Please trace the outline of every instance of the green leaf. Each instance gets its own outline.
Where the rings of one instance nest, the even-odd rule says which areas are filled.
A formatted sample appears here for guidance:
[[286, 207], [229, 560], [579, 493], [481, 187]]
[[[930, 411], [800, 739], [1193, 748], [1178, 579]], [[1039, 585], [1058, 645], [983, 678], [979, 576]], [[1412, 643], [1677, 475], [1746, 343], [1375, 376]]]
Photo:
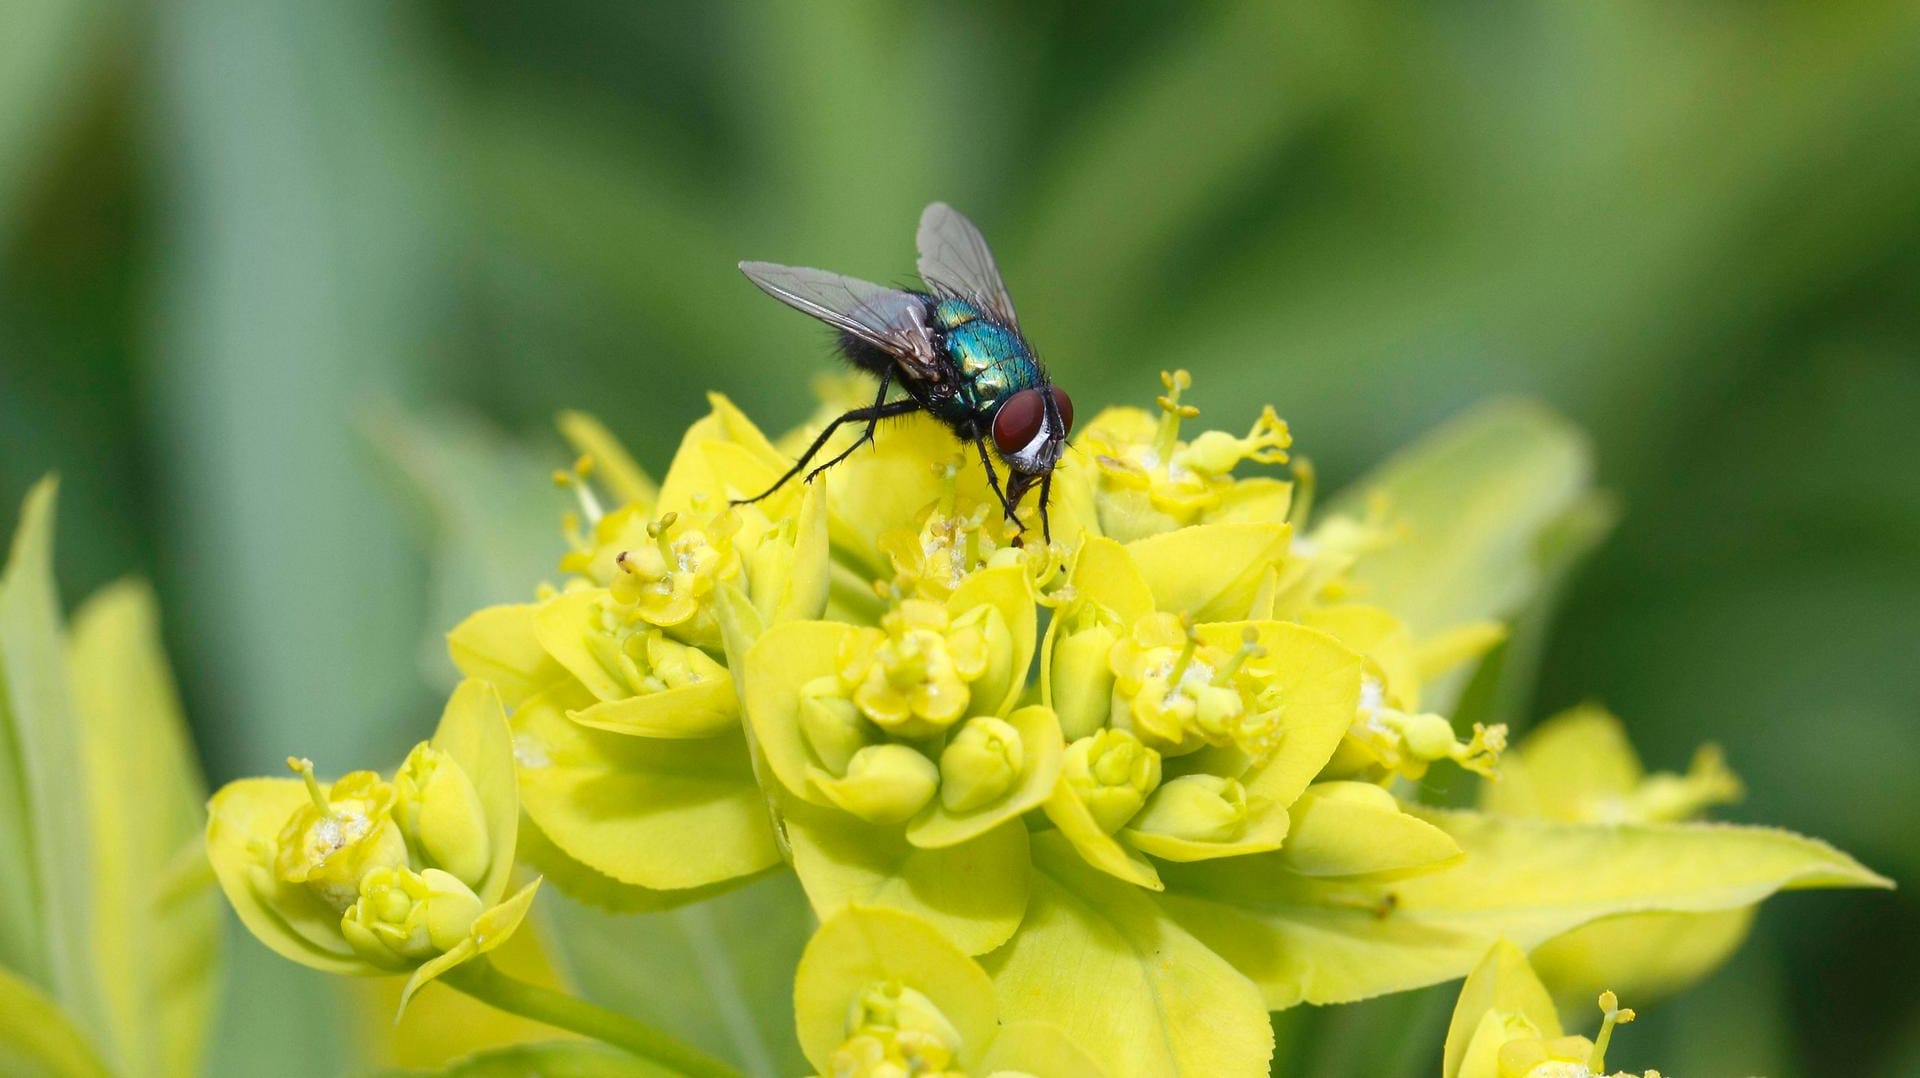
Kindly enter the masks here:
[[27, 1078], [104, 1078], [110, 1073], [90, 1049], [87, 1040], [53, 1001], [24, 981], [0, 967], [0, 1073]]
[[90, 864], [94, 886], [92, 946], [119, 1074], [188, 1075], [199, 1072], [221, 963], [222, 913], [201, 840], [206, 794], [159, 634], [159, 611], [149, 588], [130, 580], [107, 587], [77, 610], [70, 649], [86, 766], [87, 801], [94, 809]]
[[1036, 836], [1033, 896], [1020, 931], [1005, 947], [981, 959], [994, 980], [1004, 1021], [1035, 1019], [1057, 1026], [1113, 1075], [1238, 1075], [1264, 1073], [1274, 1040], [1258, 988], [1163, 913], [1145, 891], [1086, 866], [1070, 845], [1056, 835]]
[[543, 896], [556, 959], [585, 998], [658, 1026], [733, 1062], [754, 1076], [804, 1073], [806, 1065], [793, 1034], [793, 973], [814, 922], [804, 897], [792, 873], [773, 872], [743, 887], [677, 909], [619, 916]]
[[1600, 917], [1651, 911], [1705, 912], [1747, 907], [1780, 890], [1821, 887], [1890, 886], [1889, 882], [1820, 841], [1779, 830], [1711, 824], [1627, 825], [1573, 824], [1491, 817], [1475, 813], [1409, 809], [1455, 838], [1467, 857], [1459, 866], [1393, 883], [1346, 883], [1302, 878], [1263, 858], [1162, 867], [1170, 890], [1160, 900], [1170, 915], [1259, 984], [1272, 1010], [1307, 1003], [1342, 1003], [1461, 977], [1503, 935], [1525, 949]]
[[1384, 497], [1388, 521], [1404, 531], [1390, 547], [1361, 556], [1351, 572], [1369, 600], [1399, 614], [1421, 640], [1463, 622], [1511, 616], [1525, 606], [1543, 583], [1541, 539], [1589, 494], [1592, 482], [1591, 449], [1584, 435], [1544, 405], [1524, 400], [1503, 400], [1483, 405], [1430, 433], [1345, 490], [1330, 503], [1326, 512], [1365, 519], [1371, 499]]
[[436, 1071], [395, 1069], [381, 1072], [383, 1078], [408, 1078], [412, 1076], [438, 1075], [444, 1078], [524, 1078], [533, 1074], [546, 1078], [669, 1078], [677, 1073], [614, 1048], [591, 1042], [562, 1042], [512, 1046], [488, 1051], [455, 1061]]
[[62, 620], [52, 569], [52, 555], [56, 482], [45, 478], [29, 492], [0, 587], [0, 727], [17, 755], [0, 778], [0, 804], [21, 826], [7, 830], [8, 877], [17, 872], [27, 887], [7, 886], [7, 919], [0, 927], [0, 962], [46, 989], [81, 1029], [98, 1034], [107, 1028], [90, 942], [93, 938], [95, 890], [89, 860], [92, 819], [103, 807], [90, 803], [84, 781], [86, 756], [64, 648]]
[[845, 813], [789, 802], [786, 826], [794, 865], [817, 916], [824, 920], [851, 903], [897, 908], [929, 920], [968, 954], [981, 954], [1004, 943], [1019, 925], [1029, 892], [1028, 833], [1023, 821], [1010, 821], [968, 841], [934, 850], [912, 846], [898, 826], [871, 826]]
[[[437, 682], [450, 686], [454, 680], [439, 636], [490, 604], [518, 602], [531, 596], [537, 583], [554, 576], [562, 550], [561, 514], [568, 502], [550, 481], [551, 470], [564, 460], [556, 446], [550, 453], [510, 439], [472, 416], [456, 413], [409, 414], [394, 404], [376, 409], [362, 425], [388, 465], [431, 555], [431, 594], [422, 661]], [[514, 702], [514, 687], [502, 684], [502, 691]], [[619, 468], [609, 468], [609, 477], [623, 474]]]

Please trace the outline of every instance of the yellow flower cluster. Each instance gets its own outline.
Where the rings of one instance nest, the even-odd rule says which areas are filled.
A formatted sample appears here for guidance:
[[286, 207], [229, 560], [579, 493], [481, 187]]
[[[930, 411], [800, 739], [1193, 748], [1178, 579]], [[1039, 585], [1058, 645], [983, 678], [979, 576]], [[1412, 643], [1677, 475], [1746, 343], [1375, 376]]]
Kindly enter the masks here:
[[327, 785], [318, 780], [310, 760], [288, 760], [300, 779], [250, 779], [224, 786], [210, 802], [207, 844], [210, 861], [231, 904], [258, 938], [292, 960], [335, 973], [403, 972], [410, 974], [402, 1002], [424, 984], [497, 947], [521, 925], [538, 885], [537, 879], [508, 898], [518, 825], [511, 739], [499, 698], [490, 686], [470, 680], [453, 693], [433, 739], [416, 746], [390, 780], [372, 771], [355, 771]]
[[[1836, 850], [1782, 832], [1679, 824], [1738, 788], [1712, 754], [1685, 776], [1643, 776], [1586, 723], [1577, 737], [1535, 735], [1479, 812], [1434, 810], [1411, 795], [1438, 763], [1490, 778], [1508, 769], [1505, 726], [1450, 720], [1463, 683], [1533, 586], [1505, 557], [1532, 544], [1537, 525], [1483, 511], [1449, 532], [1446, 501], [1429, 495], [1407, 520], [1389, 495], [1340, 505], [1309, 527], [1312, 469], [1256, 474], [1290, 462], [1291, 433], [1269, 408], [1244, 433], [1189, 432], [1188, 375], [1167, 372], [1156, 412], [1112, 407], [1089, 421], [1054, 474], [1050, 542], [1031, 503], [1006, 522], [984, 472], [933, 419], [911, 415], [819, 478], [768, 491], [810, 430], [770, 440], [723, 397], [687, 433], [658, 485], [590, 418], [562, 417], [580, 461], [555, 479], [578, 496], [556, 582], [464, 619], [447, 641], [463, 682], [438, 733], [395, 774], [237, 782], [214, 798], [208, 843], [228, 896], [255, 934], [292, 958], [338, 972], [411, 971], [410, 990], [504, 939], [524, 914], [531, 887], [502, 902], [515, 851], [569, 893], [613, 911], [669, 909], [790, 865], [822, 925], [800, 965], [795, 994], [801, 1043], [812, 1066], [834, 1075], [1263, 1073], [1274, 1042], [1268, 1010], [1359, 999], [1460, 977], [1503, 935], [1558, 966], [1567, 984], [1605, 972], [1580, 936], [1658, 917], [1715, 918], [1723, 946], [1655, 952], [1595, 936], [1641, 971], [1684, 982], [1723, 958], [1756, 901], [1778, 888], [1882, 882]], [[1544, 1078], [1599, 1068], [1606, 1043], [1566, 1040], [1530, 997], [1480, 1006], [1448, 1056], [1449, 1076]], [[1552, 426], [1500, 413], [1489, 430], [1553, 440]], [[1472, 577], [1498, 601], [1419, 601]]]

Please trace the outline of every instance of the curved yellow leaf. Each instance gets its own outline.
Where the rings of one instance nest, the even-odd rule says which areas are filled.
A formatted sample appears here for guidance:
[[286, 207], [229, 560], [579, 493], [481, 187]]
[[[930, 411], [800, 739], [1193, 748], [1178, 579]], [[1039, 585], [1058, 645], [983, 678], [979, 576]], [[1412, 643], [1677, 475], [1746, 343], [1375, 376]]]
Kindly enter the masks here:
[[111, 1073], [93, 1052], [86, 1039], [61, 1010], [34, 986], [0, 967], [0, 1073], [41, 1078], [105, 1078]]
[[803, 1052], [821, 1074], [830, 1073], [831, 1056], [845, 1040], [849, 1003], [875, 982], [892, 982], [922, 993], [959, 1032], [962, 1058], [980, 1055], [994, 1038], [996, 1025], [994, 985], [980, 967], [926, 920], [897, 909], [853, 904], [826, 918], [806, 946], [795, 977], [796, 1027]]
[[1256, 858], [1163, 867], [1171, 890], [1160, 900], [1175, 919], [1259, 983], [1272, 1010], [1302, 1003], [1339, 1003], [1436, 983], [1466, 974], [1496, 939], [1505, 936], [1524, 949], [1599, 918], [1648, 911], [1706, 912], [1747, 907], [1782, 889], [1890, 885], [1886, 880], [1824, 843], [1780, 830], [1708, 824], [1628, 825], [1569, 824], [1423, 809], [1416, 814], [1451, 835], [1467, 855], [1459, 865], [1394, 883], [1366, 883], [1308, 879]]
[[616, 880], [656, 890], [677, 890], [704, 886], [755, 873], [779, 861], [763, 795], [754, 780], [745, 741], [740, 735], [676, 741], [631, 737], [586, 728], [566, 718], [565, 711], [591, 701], [579, 688], [552, 690], [525, 703], [512, 718], [522, 807], [552, 842], [571, 857]]
[[1126, 548], [1152, 589], [1157, 610], [1189, 613], [1197, 622], [1245, 619], [1267, 569], [1284, 560], [1290, 547], [1291, 530], [1286, 524], [1199, 524], [1128, 543]]
[[938, 849], [924, 849], [910, 844], [899, 827], [872, 826], [842, 812], [792, 804], [785, 821], [795, 869], [815, 911], [823, 920], [849, 905], [881, 906], [903, 910], [932, 922], [940, 932], [969, 954], [980, 954], [1004, 943], [1019, 925], [1029, 892], [1028, 834], [1024, 821], [1009, 821], [969, 841]]
[[1058, 835], [1035, 836], [1034, 893], [1021, 929], [1008, 945], [981, 960], [994, 981], [1002, 1014], [1055, 1024], [1112, 1075], [1212, 1078], [1265, 1075], [1273, 1046], [1272, 1030], [1257, 986], [1160, 911], [1152, 896], [1082, 864], [1079, 855]]

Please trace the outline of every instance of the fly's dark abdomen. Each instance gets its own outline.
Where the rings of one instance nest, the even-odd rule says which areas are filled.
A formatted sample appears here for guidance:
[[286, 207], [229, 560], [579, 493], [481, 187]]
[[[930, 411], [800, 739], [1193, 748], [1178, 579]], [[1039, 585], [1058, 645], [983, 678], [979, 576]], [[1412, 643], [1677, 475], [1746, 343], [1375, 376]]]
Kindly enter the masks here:
[[837, 333], [837, 347], [844, 358], [854, 366], [877, 376], [882, 375], [896, 367], [897, 360], [887, 351], [843, 330]]

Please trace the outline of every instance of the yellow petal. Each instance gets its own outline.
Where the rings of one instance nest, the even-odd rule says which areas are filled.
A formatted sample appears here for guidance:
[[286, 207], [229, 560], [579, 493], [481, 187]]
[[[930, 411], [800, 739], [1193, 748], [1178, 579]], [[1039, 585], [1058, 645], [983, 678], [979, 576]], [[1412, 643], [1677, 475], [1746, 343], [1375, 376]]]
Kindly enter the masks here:
[[960, 1035], [963, 1052], [980, 1053], [995, 1035], [996, 1022], [994, 988], [984, 971], [926, 920], [895, 909], [852, 904], [824, 920], [804, 950], [795, 977], [796, 1026], [803, 1053], [822, 1074], [830, 1072], [829, 1059], [845, 1039], [849, 1003], [875, 982], [890, 982], [923, 993]]
[[1309, 787], [1293, 805], [1294, 828], [1280, 854], [1280, 862], [1292, 871], [1308, 876], [1361, 878], [1384, 880], [1443, 867], [1464, 857], [1456, 840], [1429, 822], [1401, 811], [1393, 796], [1376, 784], [1353, 782], [1323, 782]]
[[1046, 815], [1080, 856], [1097, 869], [1123, 881], [1153, 890], [1161, 890], [1164, 886], [1153, 864], [1138, 852], [1101, 828], [1092, 813], [1069, 783], [1061, 780], [1043, 806]]
[[1481, 1047], [1474, 1036], [1487, 1012], [1496, 1011], [1523, 1016], [1546, 1038], [1560, 1037], [1562, 1030], [1551, 998], [1529, 965], [1525, 954], [1510, 941], [1499, 939], [1466, 979], [1454, 1008], [1445, 1043], [1443, 1058], [1443, 1078], [1457, 1078], [1472, 1043], [1477, 1055], [1498, 1049], [1497, 1043]]
[[658, 513], [685, 512], [694, 509], [697, 495], [708, 513], [721, 510], [728, 496], [750, 496], [760, 494], [760, 489], [731, 493], [730, 481], [741, 477], [722, 473], [733, 470], [732, 465], [723, 465], [723, 471], [715, 471], [708, 443], [717, 442], [737, 447], [744, 452], [738, 460], [758, 462], [760, 474], [778, 476], [790, 463], [743, 413], [724, 396], [709, 393], [710, 413], [689, 427], [668, 468], [659, 496]]
[[1025, 686], [1035, 647], [1037, 617], [1031, 582], [1023, 565], [1008, 565], [974, 571], [954, 592], [947, 604], [948, 611], [956, 617], [980, 605], [990, 605], [1001, 613], [1012, 642], [1011, 655], [989, 655], [989, 674], [972, 686], [971, 714], [1003, 715], [1012, 706]]
[[1368, 659], [1379, 669], [1388, 696], [1404, 710], [1417, 710], [1421, 678], [1411, 631], [1396, 615], [1380, 607], [1362, 604], [1342, 604], [1305, 610], [1298, 619], [1301, 623], [1325, 632]]
[[1610, 918], [1586, 925], [1542, 943], [1532, 954], [1532, 964], [1564, 1007], [1585, 1007], [1604, 988], [1637, 1002], [1651, 1003], [1671, 996], [1701, 980], [1728, 960], [1747, 937], [1757, 908], [1748, 907], [1712, 913], [1649, 913]]
[[608, 732], [664, 739], [699, 739], [723, 734], [737, 727], [741, 715], [732, 679], [722, 669], [718, 676], [694, 684], [616, 700], [601, 700], [586, 708], [569, 712], [569, 717], [583, 725]]
[[495, 949], [507, 941], [522, 924], [542, 881], [536, 878], [505, 901], [481, 914], [474, 924], [469, 937], [454, 948], [428, 961], [415, 970], [402, 989], [399, 1005], [401, 1014], [420, 988], [458, 965]]
[[522, 806], [548, 838], [569, 856], [616, 880], [656, 890], [675, 890], [705, 886], [760, 871], [779, 860], [763, 796], [754, 780], [744, 739], [740, 735], [673, 741], [617, 735], [586, 728], [565, 718], [566, 710], [591, 702], [577, 689], [551, 691], [525, 703], [512, 718]]
[[1481, 803], [1489, 812], [1570, 821], [1594, 819], [1601, 803], [1620, 800], [1635, 791], [1646, 773], [1619, 720], [1598, 706], [1584, 705], [1552, 717], [1535, 728], [1503, 760], [1503, 782], [1481, 784]]
[[289, 779], [248, 779], [226, 784], [208, 804], [207, 853], [225, 896], [254, 937], [281, 955], [309, 967], [336, 974], [365, 974], [377, 971], [354, 952], [339, 931], [340, 913], [315, 897], [307, 887], [279, 883], [272, 869], [272, 851], [280, 830], [296, 809], [310, 801], [302, 782]]
[[1077, 600], [1097, 603], [1113, 611], [1122, 624], [1130, 624], [1155, 610], [1155, 591], [1128, 548], [1111, 539], [1090, 536], [1076, 554], [1069, 575], [1069, 583]]
[[843, 640], [855, 630], [849, 626], [825, 622], [791, 622], [769, 628], [748, 652], [744, 666], [744, 710], [757, 743], [782, 786], [793, 795], [816, 805], [832, 804], [812, 785], [808, 769], [819, 764], [805, 743], [799, 718], [799, 689], [817, 678], [837, 675], [837, 656]]
[[1019, 925], [1028, 897], [1028, 833], [1023, 821], [1010, 821], [962, 844], [938, 849], [922, 849], [907, 842], [899, 827], [869, 825], [842, 812], [792, 804], [785, 818], [795, 869], [817, 916], [825, 919], [851, 904], [897, 908], [931, 921], [945, 937], [970, 954], [981, 954], [1005, 943]]
[[1292, 803], [1326, 764], [1351, 725], [1358, 705], [1362, 664], [1359, 656], [1327, 634], [1297, 624], [1273, 622], [1228, 622], [1196, 626], [1201, 641], [1229, 652], [1241, 646], [1249, 629], [1276, 669], [1282, 707], [1280, 743], [1270, 760], [1241, 777], [1249, 795], [1284, 808]]
[[1061, 1029], [1050, 1023], [1027, 1020], [1003, 1022], [977, 1069], [992, 1078], [1008, 1075], [1028, 1075], [1047, 1078], [1103, 1078], [1106, 1074], [1092, 1056], [1080, 1047]]
[[1264, 1075], [1273, 1044], [1272, 1030], [1257, 988], [1216, 954], [1160, 912], [1159, 899], [1084, 865], [1076, 852], [1058, 835], [1035, 836], [1035, 891], [1021, 929], [1009, 945], [983, 958], [1004, 1014], [1043, 1021], [1059, 1027], [1112, 1075]]
[[509, 708], [565, 678], [567, 673], [541, 645], [535, 629], [534, 619], [539, 603], [490, 606], [471, 614], [448, 634], [448, 646], [453, 663], [464, 675], [493, 683]]
[[1262, 804], [1256, 808], [1250, 804], [1246, 822], [1240, 836], [1229, 841], [1206, 841], [1132, 829], [1122, 830], [1124, 840], [1142, 852], [1166, 861], [1189, 862], [1267, 852], [1282, 848], [1289, 835], [1290, 817], [1288, 810], [1271, 804]]
[[486, 875], [473, 889], [484, 904], [493, 904], [504, 893], [513, 864], [515, 841], [520, 815], [512, 736], [499, 694], [486, 682], [470, 679], [458, 684], [446, 705], [431, 744], [459, 764], [479, 796], [492, 848]]
[[1152, 589], [1157, 610], [1189, 613], [1197, 622], [1245, 618], [1266, 570], [1284, 560], [1290, 545], [1291, 530], [1284, 524], [1221, 524], [1193, 526], [1128, 543], [1127, 549]]

